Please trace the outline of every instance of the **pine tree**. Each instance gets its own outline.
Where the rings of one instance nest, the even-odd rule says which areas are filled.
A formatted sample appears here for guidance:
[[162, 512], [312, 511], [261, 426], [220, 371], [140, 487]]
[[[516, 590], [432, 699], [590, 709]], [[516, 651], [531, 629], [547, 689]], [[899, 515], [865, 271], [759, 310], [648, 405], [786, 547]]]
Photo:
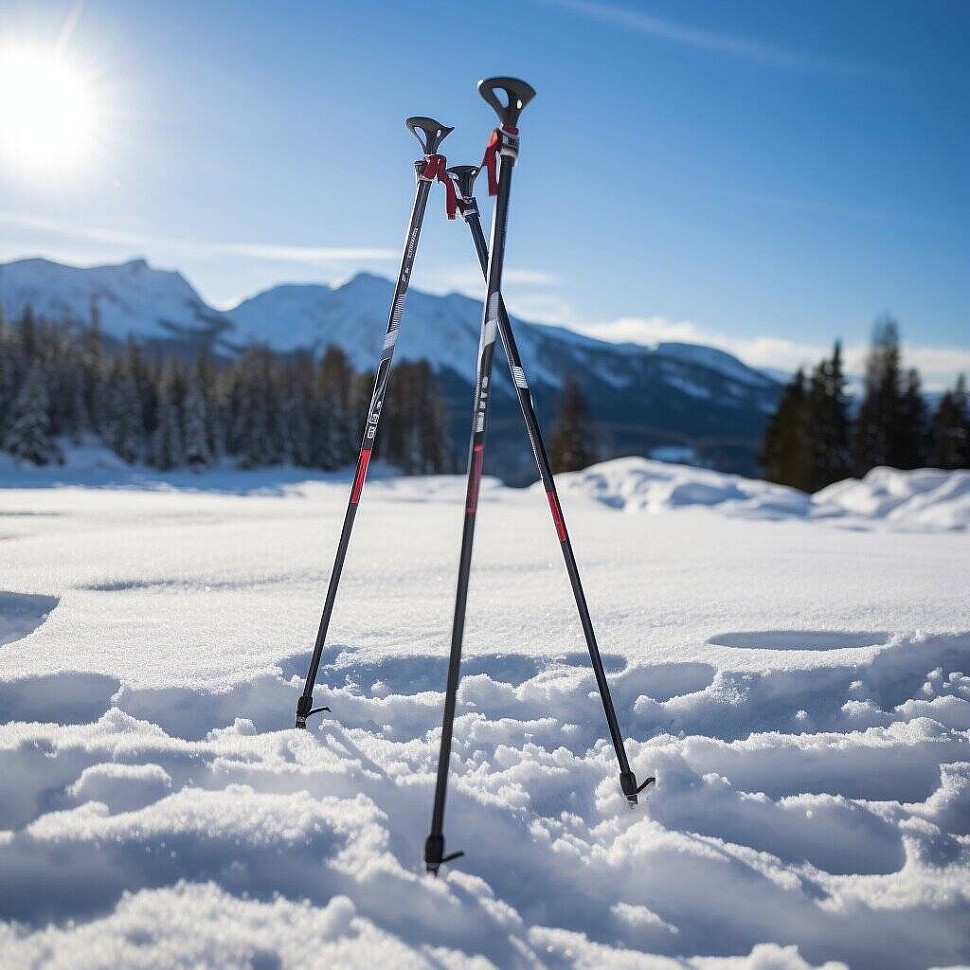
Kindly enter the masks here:
[[31, 368], [14, 402], [4, 442], [5, 448], [16, 457], [40, 465], [62, 461], [61, 452], [51, 432], [50, 411], [50, 401], [47, 388], [47, 376], [41, 362], [37, 360]]
[[560, 399], [559, 412], [549, 444], [549, 455], [554, 471], [559, 472], [579, 470], [586, 467], [593, 462], [594, 456], [587, 416], [586, 403], [581, 389], [577, 381], [569, 375], [565, 381]]
[[37, 325], [32, 305], [28, 303], [23, 310], [19, 324], [20, 341], [23, 355], [27, 365], [32, 365], [36, 353], [37, 338], [36, 340]]
[[19, 372], [20, 354], [19, 342], [13, 328], [4, 322], [0, 322], [0, 442], [3, 442], [20, 383]]
[[102, 405], [101, 438], [113, 452], [129, 464], [137, 462], [143, 455], [145, 441], [138, 390], [132, 374], [123, 361], [116, 360], [112, 368], [111, 374], [101, 393]]
[[353, 462], [357, 448], [357, 438], [361, 422], [358, 418], [356, 402], [355, 375], [345, 354], [338, 346], [330, 346], [319, 363], [317, 374], [312, 420], [314, 448], [314, 464], [328, 470], [334, 470]]
[[99, 434], [105, 433], [106, 405], [105, 396], [106, 392], [103, 338], [101, 330], [100, 315], [96, 300], [92, 299], [90, 323], [83, 333], [80, 350], [83, 374], [83, 389], [90, 430]]
[[278, 410], [269, 352], [262, 348], [248, 348], [239, 363], [234, 394], [233, 437], [234, 452], [238, 457], [240, 468], [254, 468], [273, 464], [278, 461], [281, 450], [276, 432]]
[[190, 379], [184, 403], [184, 462], [192, 471], [200, 471], [210, 464], [212, 457], [210, 446], [209, 414], [200, 373], [196, 369]]
[[72, 361], [72, 367], [68, 372], [63, 386], [66, 400], [70, 402], [67, 425], [65, 429], [73, 444], [77, 445], [81, 443], [84, 435], [90, 428], [90, 421], [84, 389], [83, 375], [76, 356]]
[[842, 364], [841, 343], [836, 341], [831, 359], [822, 359], [811, 375], [808, 391], [806, 425], [803, 431], [810, 451], [807, 490], [814, 492], [851, 474], [850, 425]]
[[220, 396], [220, 386], [214, 363], [208, 350], [203, 349], [195, 367], [195, 379], [206, 408], [207, 432], [207, 445], [211, 461], [215, 461], [223, 453], [225, 445], [225, 432], [224, 428], [225, 408]]
[[159, 394], [157, 426], [152, 440], [151, 457], [151, 464], [160, 470], [170, 470], [182, 467], [184, 460], [183, 435], [179, 420], [179, 409], [173, 393], [173, 381], [169, 380], [164, 383]]
[[809, 391], [803, 370], [799, 369], [784, 390], [777, 410], [767, 425], [761, 460], [766, 477], [770, 481], [811, 492], [814, 481], [812, 472], [813, 462], [813, 449], [809, 435]]
[[890, 461], [893, 467], [901, 469], [913, 469], [921, 467], [926, 463], [928, 439], [926, 406], [921, 391], [920, 379], [917, 371], [911, 368], [907, 371], [904, 379], [895, 422], [890, 431]]
[[970, 468], [970, 412], [968, 406], [965, 377], [961, 374], [958, 378], [954, 388], [945, 392], [940, 401], [932, 420], [930, 461], [933, 466], [944, 470]]
[[864, 397], [855, 423], [854, 446], [854, 462], [856, 475], [861, 478], [873, 467], [892, 464], [894, 453], [894, 428], [898, 427], [901, 409], [900, 351], [898, 326], [892, 318], [883, 315], [875, 324], [870, 352], [867, 360]]

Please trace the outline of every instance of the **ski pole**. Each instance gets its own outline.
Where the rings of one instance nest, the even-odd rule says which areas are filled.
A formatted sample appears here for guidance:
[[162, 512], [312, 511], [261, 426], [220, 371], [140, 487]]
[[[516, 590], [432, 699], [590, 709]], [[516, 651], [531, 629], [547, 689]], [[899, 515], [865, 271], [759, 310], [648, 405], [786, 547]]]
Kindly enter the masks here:
[[[479, 349], [473, 420], [468, 460], [465, 510], [456, 596], [431, 829], [425, 844], [424, 857], [427, 871], [436, 875], [441, 865], [464, 855], [459, 851], [446, 856], [443, 830], [446, 793], [454, 722], [477, 505], [483, 465], [485, 431], [489, 399], [491, 395], [490, 380], [497, 326], [511, 180], [519, 145], [517, 123], [520, 113], [535, 95], [534, 89], [522, 80], [506, 77], [496, 77], [478, 82], [479, 93], [497, 113], [500, 124], [493, 132], [486, 149], [485, 162], [490, 174], [490, 194], [497, 195], [492, 229], [492, 244], [486, 272], [486, 292]], [[498, 156], [502, 159], [497, 183], [494, 175]], [[507, 97], [504, 105], [499, 99], [498, 90]]]
[[365, 481], [388, 386], [392, 358], [404, 309], [409, 281], [416, 254], [428, 197], [432, 183], [436, 180], [445, 184], [449, 218], [454, 218], [456, 203], [453, 184], [446, 174], [446, 159], [437, 152], [441, 143], [453, 129], [427, 117], [415, 116], [407, 119], [405, 124], [420, 144], [424, 157], [415, 162], [417, 185], [410, 221], [405, 240], [399, 274], [392, 302], [382, 351], [377, 368], [350, 496], [345, 515], [303, 692], [297, 704], [296, 728], [306, 728], [306, 719], [313, 714], [330, 708], [313, 708], [313, 691], [359, 502]]
[[[550, 463], [521, 359], [504, 302], [500, 298], [498, 310], [498, 332], [503, 344], [529, 439], [560, 543], [615, 752], [620, 768], [620, 786], [632, 807], [637, 804], [637, 795], [656, 780], [651, 776], [639, 785], [629, 765], [579, 573], [558, 495]], [[456, 185], [459, 211], [469, 227], [483, 273], [487, 272], [488, 249], [473, 188], [475, 179], [480, 170], [477, 166], [456, 166], [448, 170]]]

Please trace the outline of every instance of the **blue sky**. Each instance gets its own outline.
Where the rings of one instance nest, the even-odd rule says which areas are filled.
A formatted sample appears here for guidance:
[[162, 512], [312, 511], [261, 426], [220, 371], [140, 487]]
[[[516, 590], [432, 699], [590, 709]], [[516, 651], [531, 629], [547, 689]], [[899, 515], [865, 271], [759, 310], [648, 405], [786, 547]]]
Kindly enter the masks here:
[[[876, 314], [888, 309], [900, 320], [909, 355], [933, 385], [970, 366], [970, 4], [962, 2], [667, 2], [602, 4], [578, 0], [460, 6], [450, 3], [165, 2], [5, 0], [0, 18], [0, 47], [62, 44], [71, 63], [93, 74], [104, 105], [95, 161], [65, 180], [34, 179], [0, 166], [0, 260], [35, 254], [85, 264], [145, 255], [154, 264], [180, 268], [207, 300], [223, 308], [276, 281], [340, 280], [363, 268], [393, 276], [411, 200], [415, 145], [401, 123], [408, 114], [430, 114], [457, 128], [443, 148], [452, 163], [478, 161], [493, 119], [474, 89], [478, 77], [499, 73], [522, 75], [539, 93], [524, 115], [507, 256], [507, 300], [518, 316], [574, 326], [615, 339], [682, 339], [716, 343], [762, 366], [792, 367], [842, 336], [857, 362]], [[482, 292], [466, 229], [445, 223], [439, 195], [427, 225], [413, 285], [435, 291]]]

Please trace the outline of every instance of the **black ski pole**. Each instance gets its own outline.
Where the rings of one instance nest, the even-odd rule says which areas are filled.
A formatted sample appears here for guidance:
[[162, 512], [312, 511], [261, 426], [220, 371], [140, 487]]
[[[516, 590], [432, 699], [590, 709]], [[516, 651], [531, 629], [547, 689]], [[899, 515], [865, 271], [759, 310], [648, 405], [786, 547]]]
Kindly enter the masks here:
[[[629, 764], [580, 577], [531, 393], [505, 306], [500, 298], [498, 312], [498, 332], [504, 347], [528, 436], [555, 525], [593, 668], [620, 770], [620, 787], [632, 806], [637, 804], [637, 795], [656, 780], [650, 776], [639, 786]], [[473, 188], [475, 179], [480, 170], [477, 166], [457, 166], [448, 170], [456, 184], [459, 210], [469, 227], [483, 273], [487, 272], [488, 249]]]
[[313, 691], [359, 502], [366, 477], [387, 390], [393, 353], [404, 308], [409, 281], [416, 254], [428, 197], [432, 183], [437, 180], [445, 185], [448, 201], [448, 217], [454, 219], [455, 209], [454, 185], [445, 173], [446, 159], [437, 152], [441, 142], [454, 129], [443, 125], [428, 117], [417, 116], [406, 119], [405, 124], [421, 145], [424, 157], [416, 162], [417, 188], [410, 221], [405, 240], [398, 279], [391, 305], [383, 347], [377, 369], [350, 497], [344, 519], [304, 689], [297, 706], [296, 728], [306, 728], [306, 720], [312, 714], [329, 708], [313, 708]]
[[[427, 871], [436, 875], [441, 865], [464, 854], [459, 851], [446, 856], [443, 830], [446, 793], [451, 749], [478, 496], [482, 473], [488, 403], [491, 395], [490, 380], [497, 326], [511, 179], [519, 144], [517, 124], [520, 113], [535, 95], [534, 89], [523, 81], [505, 76], [479, 81], [478, 91], [497, 113], [501, 125], [493, 131], [486, 152], [486, 161], [489, 167], [491, 194], [497, 195], [492, 230], [491, 254], [487, 264], [485, 300], [479, 350], [472, 429], [468, 460], [466, 498], [450, 656], [449, 661], [431, 829], [425, 844], [424, 856]], [[499, 178], [496, 185], [494, 174], [497, 156], [502, 158]], [[496, 91], [504, 92], [506, 103], [500, 101]]]

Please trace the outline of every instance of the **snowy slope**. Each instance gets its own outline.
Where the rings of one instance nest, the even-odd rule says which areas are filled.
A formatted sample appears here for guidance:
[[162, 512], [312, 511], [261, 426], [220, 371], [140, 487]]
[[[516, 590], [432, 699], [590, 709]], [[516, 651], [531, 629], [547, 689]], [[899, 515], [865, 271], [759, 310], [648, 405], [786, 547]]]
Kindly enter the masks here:
[[[158, 476], [140, 488], [16, 488], [21, 472], [6, 471], [0, 498], [0, 718], [0, 966], [15, 968], [454, 968], [530, 970], [922, 970], [970, 963], [970, 614], [970, 547], [964, 533], [834, 529], [835, 520], [793, 515], [766, 521], [715, 514], [681, 496], [650, 515], [622, 515], [599, 499], [635, 491], [631, 468], [593, 469], [606, 484], [590, 494], [563, 481], [563, 501], [634, 769], [659, 781], [636, 811], [626, 809], [544, 496], [489, 483], [482, 496], [446, 825], [449, 848], [468, 852], [437, 881], [422, 874], [421, 853], [430, 813], [463, 497], [459, 478], [391, 479], [367, 485], [315, 697], [334, 708], [305, 733], [292, 730], [292, 718], [346, 501], [348, 481], [298, 481], [290, 471]], [[679, 483], [762, 498], [770, 493], [682, 469]]]
[[779, 382], [762, 369], [752, 369], [730, 354], [715, 348], [701, 345], [676, 342], [660, 342], [653, 348], [658, 354], [686, 362], [694, 363], [719, 372], [743, 384], [760, 384], [764, 386], [771, 386]]
[[18, 319], [27, 305], [31, 306], [36, 315], [55, 320], [66, 319], [85, 324], [91, 319], [93, 305], [97, 306], [103, 332], [123, 340], [128, 334], [155, 339], [195, 337], [213, 338], [231, 325], [225, 317], [207, 305], [180, 273], [152, 268], [141, 258], [123, 264], [84, 268], [73, 267], [42, 259], [26, 259], [0, 265], [0, 305], [7, 319]]
[[[302, 284], [277, 286], [252, 297], [228, 313], [236, 325], [236, 340], [265, 343], [284, 351], [308, 346], [320, 351], [331, 344], [342, 347], [358, 370], [371, 371], [381, 352], [394, 283], [382, 277], [361, 272], [338, 288]], [[440, 297], [409, 289], [405, 315], [395, 355], [398, 359], [429, 360], [438, 369], [449, 368], [459, 374], [474, 373], [481, 324], [482, 304], [457, 294]], [[531, 346], [530, 336], [522, 335], [523, 353]], [[536, 379], [559, 380], [551, 375], [537, 374]]]

